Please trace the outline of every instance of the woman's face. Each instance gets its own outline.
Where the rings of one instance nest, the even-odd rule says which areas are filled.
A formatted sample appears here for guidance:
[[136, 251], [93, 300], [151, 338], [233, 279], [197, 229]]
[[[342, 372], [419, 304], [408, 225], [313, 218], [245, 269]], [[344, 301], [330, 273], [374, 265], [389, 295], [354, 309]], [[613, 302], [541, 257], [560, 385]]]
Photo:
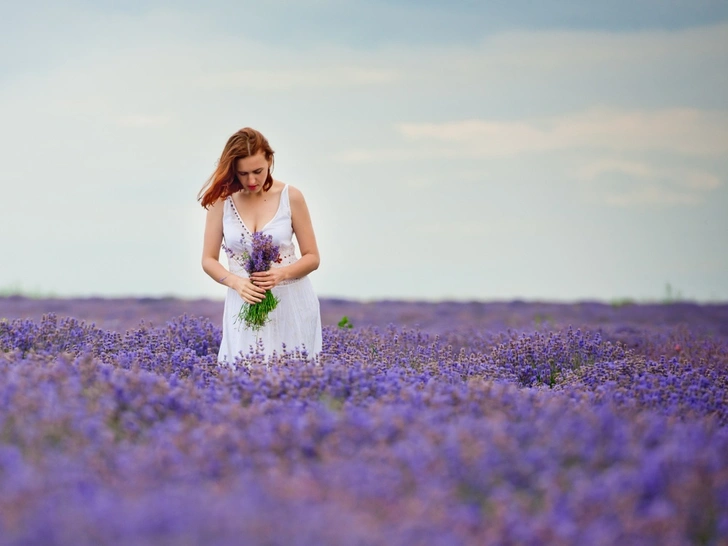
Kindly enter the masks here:
[[238, 179], [245, 190], [252, 193], [256, 193], [261, 191], [268, 174], [269, 166], [268, 162], [265, 157], [262, 151], [255, 155], [238, 159], [235, 166]]

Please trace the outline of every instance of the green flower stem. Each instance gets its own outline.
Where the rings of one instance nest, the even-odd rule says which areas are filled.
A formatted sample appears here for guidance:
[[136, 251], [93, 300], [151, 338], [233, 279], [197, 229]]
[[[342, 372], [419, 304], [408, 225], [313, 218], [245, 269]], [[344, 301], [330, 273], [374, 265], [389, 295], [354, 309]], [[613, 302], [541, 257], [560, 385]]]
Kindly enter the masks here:
[[268, 321], [268, 314], [275, 309], [279, 301], [268, 289], [265, 294], [264, 299], [260, 302], [255, 304], [251, 304], [244, 302], [238, 314], [236, 321], [240, 320], [248, 327], [254, 330], [258, 330], [264, 326]]

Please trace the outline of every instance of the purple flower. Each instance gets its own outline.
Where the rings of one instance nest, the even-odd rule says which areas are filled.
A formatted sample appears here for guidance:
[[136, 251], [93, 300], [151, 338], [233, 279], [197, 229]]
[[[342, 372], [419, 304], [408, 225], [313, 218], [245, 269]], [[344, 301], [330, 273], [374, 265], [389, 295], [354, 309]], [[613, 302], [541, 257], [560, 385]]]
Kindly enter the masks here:
[[[252, 250], [245, 256], [244, 263], [245, 270], [250, 274], [270, 270], [272, 262], [277, 261], [279, 257], [279, 246], [273, 244], [272, 236], [266, 235], [261, 232], [254, 232], [252, 239]], [[261, 302], [254, 304], [243, 303], [237, 317], [248, 327], [258, 329], [267, 323], [269, 313], [274, 310], [278, 303], [278, 299], [273, 295], [271, 291], [267, 290], [264, 298]]]
[[253, 233], [252, 250], [249, 255], [245, 267], [246, 271], [250, 274], [257, 272], [267, 271], [271, 266], [272, 262], [277, 261], [279, 254], [279, 246], [273, 244], [272, 236], [264, 234], [260, 232]]

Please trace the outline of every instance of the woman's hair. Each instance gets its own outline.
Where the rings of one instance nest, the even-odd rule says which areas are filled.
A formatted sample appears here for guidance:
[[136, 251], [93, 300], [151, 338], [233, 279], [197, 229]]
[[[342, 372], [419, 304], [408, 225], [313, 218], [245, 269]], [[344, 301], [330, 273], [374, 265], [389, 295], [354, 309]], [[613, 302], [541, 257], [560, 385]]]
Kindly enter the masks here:
[[198, 194], [197, 198], [205, 209], [219, 199], [229, 196], [243, 188], [236, 175], [236, 164], [239, 159], [253, 156], [262, 151], [270, 166], [266, 180], [263, 185], [262, 189], [267, 192], [273, 184], [272, 171], [274, 159], [274, 153], [267, 140], [259, 131], [246, 127], [233, 134], [228, 140], [224, 148], [215, 170]]

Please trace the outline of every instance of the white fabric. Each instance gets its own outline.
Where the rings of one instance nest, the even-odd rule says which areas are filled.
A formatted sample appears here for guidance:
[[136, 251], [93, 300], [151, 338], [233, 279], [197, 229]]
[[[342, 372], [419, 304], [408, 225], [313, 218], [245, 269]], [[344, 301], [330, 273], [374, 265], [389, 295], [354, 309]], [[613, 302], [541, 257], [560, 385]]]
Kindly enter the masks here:
[[[261, 343], [263, 352], [266, 357], [275, 352], [280, 355], [284, 351], [304, 350], [312, 357], [320, 353], [322, 343], [320, 305], [309, 277], [286, 281], [273, 288], [272, 292], [280, 300], [277, 306], [269, 315], [269, 322], [258, 331], [248, 328], [239, 320], [235, 322], [243, 301], [235, 290], [228, 288], [224, 306], [222, 341], [218, 355], [218, 362], [231, 364], [237, 356], [245, 356], [254, 352]], [[234, 253], [232, 259], [228, 254], [228, 265], [231, 273], [244, 277], [249, 276], [241, 264], [243, 251], [252, 251], [252, 233], [244, 224], [230, 196], [224, 201], [223, 227], [224, 245]], [[279, 267], [291, 264], [298, 260], [292, 240], [293, 235], [288, 188], [286, 184], [281, 192], [277, 213], [260, 231], [272, 236], [274, 244], [279, 246], [281, 263], [273, 263], [271, 267]]]

